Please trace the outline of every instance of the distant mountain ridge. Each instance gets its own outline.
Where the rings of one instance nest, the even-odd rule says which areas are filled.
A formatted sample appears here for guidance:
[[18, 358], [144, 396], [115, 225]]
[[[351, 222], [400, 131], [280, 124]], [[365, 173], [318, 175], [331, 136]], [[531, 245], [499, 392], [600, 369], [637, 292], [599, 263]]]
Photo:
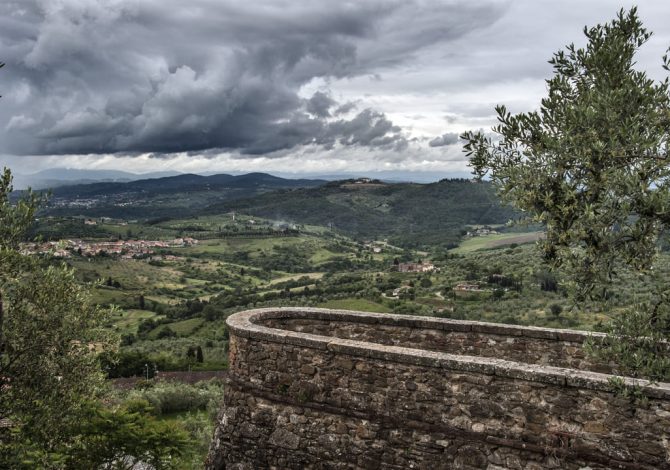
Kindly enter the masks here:
[[242, 175], [219, 174], [208, 176], [193, 174], [181, 174], [174, 176], [138, 180], [127, 182], [105, 182], [58, 187], [54, 189], [53, 194], [57, 197], [72, 197], [109, 196], [119, 194], [126, 194], [135, 192], [139, 194], [158, 194], [171, 193], [175, 191], [184, 192], [210, 191], [219, 189], [282, 188], [292, 188], [317, 186], [327, 182], [323, 180], [285, 179], [263, 173], [251, 173]]
[[322, 180], [294, 179], [285, 179], [263, 173], [250, 173], [243, 175], [218, 174], [209, 176], [187, 174], [126, 182], [105, 182], [57, 187], [52, 189], [49, 205], [44, 212], [54, 215], [84, 215], [90, 217], [99, 217], [104, 216], [117, 218], [150, 219], [160, 217], [188, 217], [198, 213], [208, 206], [242, 198], [248, 198], [281, 189], [292, 189], [318, 186], [327, 182]]
[[[63, 168], [52, 168], [29, 174], [14, 172], [14, 188], [20, 191], [29, 187], [37, 190], [76, 185], [106, 182], [119, 183], [176, 176], [185, 174], [177, 171], [162, 171], [139, 174], [120, 170], [98, 170]], [[466, 178], [470, 175], [465, 172], [453, 172], [445, 173], [408, 171], [374, 171], [372, 172], [345, 172], [328, 174], [324, 173], [317, 173], [273, 172], [273, 176], [284, 179], [297, 180], [318, 180], [333, 181], [369, 177], [389, 182], [411, 182], [424, 184], [434, 182], [444, 178]], [[222, 173], [212, 172], [198, 172], [197, 175], [206, 176], [216, 176]]]
[[36, 189], [42, 189], [53, 188], [66, 185], [86, 184], [98, 182], [127, 182], [137, 180], [179, 175], [179, 172], [171, 171], [166, 171], [138, 174], [116, 170], [92, 170], [61, 168], [51, 168], [53, 169], [44, 170], [31, 174], [14, 173], [14, 187], [19, 190], [29, 187]]

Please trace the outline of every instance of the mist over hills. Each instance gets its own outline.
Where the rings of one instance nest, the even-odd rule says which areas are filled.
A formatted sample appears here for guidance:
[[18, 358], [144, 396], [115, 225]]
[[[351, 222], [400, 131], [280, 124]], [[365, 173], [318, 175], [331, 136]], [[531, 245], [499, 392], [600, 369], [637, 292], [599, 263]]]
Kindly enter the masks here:
[[273, 172], [274, 175], [285, 178], [295, 178], [300, 175], [302, 178], [319, 179], [330, 181], [364, 178], [364, 177], [378, 179], [387, 182], [392, 182], [433, 183], [445, 179], [463, 178], [468, 179], [472, 177], [471, 172], [467, 171], [454, 171], [446, 172], [424, 171], [379, 170], [381, 171], [372, 171], [350, 172], [344, 171], [328, 173], [304, 173], [300, 174], [285, 172]]
[[[67, 186], [107, 182], [127, 182], [176, 176], [185, 174], [177, 171], [162, 171], [146, 173], [135, 173], [117, 170], [97, 170], [66, 168], [51, 168], [34, 173], [13, 172], [15, 190], [21, 190], [29, 188], [36, 189], [46, 189]], [[273, 176], [285, 179], [300, 180], [317, 180], [332, 181], [368, 177], [390, 182], [432, 183], [442, 179], [461, 178], [469, 178], [469, 172], [455, 172], [443, 173], [416, 171], [378, 171], [372, 172], [302, 173], [284, 171], [282, 172], [271, 172]], [[214, 171], [194, 173], [203, 176], [216, 176], [222, 173]], [[241, 176], [241, 174], [234, 172], [229, 174]]]
[[127, 182], [136, 180], [165, 177], [178, 175], [180, 173], [173, 171], [164, 171], [139, 174], [116, 170], [89, 170], [65, 168], [53, 168], [30, 174], [14, 173], [14, 188], [18, 190], [25, 189], [29, 187], [36, 189], [42, 189], [53, 188], [67, 185], [88, 184], [98, 182]]

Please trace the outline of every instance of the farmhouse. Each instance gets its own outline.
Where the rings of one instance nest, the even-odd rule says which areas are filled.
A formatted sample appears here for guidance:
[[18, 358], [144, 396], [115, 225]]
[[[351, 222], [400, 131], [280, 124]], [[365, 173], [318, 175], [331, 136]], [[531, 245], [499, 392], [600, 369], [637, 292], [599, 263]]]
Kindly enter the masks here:
[[399, 272], [430, 272], [435, 270], [435, 266], [429, 262], [422, 262], [418, 263], [399, 263], [397, 266]]
[[383, 250], [382, 246], [378, 245], [380, 244], [374, 243], [369, 242], [364, 244], [364, 247], [372, 252], [376, 254], [381, 253]]
[[410, 289], [410, 287], [408, 286], [403, 286], [393, 289], [392, 294], [390, 297], [393, 298], [399, 298], [400, 294], [404, 291], [406, 291]]
[[469, 237], [474, 237], [492, 235], [500, 233], [488, 226], [484, 226], [476, 229], [472, 231], [467, 232], [466, 236]]
[[478, 284], [465, 282], [459, 282], [453, 289], [454, 291], [459, 292], [485, 292], [486, 290], [481, 288]]

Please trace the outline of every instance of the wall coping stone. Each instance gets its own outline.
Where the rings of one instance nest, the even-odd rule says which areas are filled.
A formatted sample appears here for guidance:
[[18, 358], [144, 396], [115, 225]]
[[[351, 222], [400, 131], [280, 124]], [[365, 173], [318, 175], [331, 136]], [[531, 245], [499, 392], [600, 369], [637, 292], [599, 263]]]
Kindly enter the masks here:
[[[301, 307], [286, 307], [282, 308], [266, 308], [244, 311], [232, 315], [225, 321], [231, 333], [239, 337], [259, 341], [286, 344], [354, 356], [419, 366], [441, 368], [454, 372], [470, 372], [542, 383], [600, 391], [611, 392], [609, 380], [613, 375], [567, 368], [530, 364], [500, 359], [475, 356], [461, 355], [397, 346], [297, 332], [264, 326], [263, 321], [275, 319], [309, 319], [325, 321], [338, 321], [374, 325], [384, 325], [420, 329], [429, 329], [534, 338], [552, 341], [583, 342], [591, 336], [602, 337], [603, 334], [572, 330], [531, 327], [439, 318]], [[646, 380], [624, 377], [625, 384], [639, 386], [649, 398], [670, 399], [670, 383], [652, 383]]]

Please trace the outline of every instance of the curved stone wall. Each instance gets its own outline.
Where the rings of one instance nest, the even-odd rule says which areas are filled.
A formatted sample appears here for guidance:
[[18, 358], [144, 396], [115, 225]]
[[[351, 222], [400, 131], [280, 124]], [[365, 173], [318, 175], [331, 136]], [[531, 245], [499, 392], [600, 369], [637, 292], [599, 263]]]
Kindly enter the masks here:
[[512, 326], [421, 317], [330, 310], [289, 308], [253, 310], [236, 314], [226, 320], [230, 331], [230, 366], [228, 387], [207, 463], [208, 469], [305, 468], [379, 468], [390, 469], [425, 468], [506, 469], [577, 468], [670, 469], [670, 384], [638, 383], [649, 398], [647, 405], [638, 406], [609, 392], [609, 365], [588, 362], [581, 347], [588, 334], [574, 331]]

